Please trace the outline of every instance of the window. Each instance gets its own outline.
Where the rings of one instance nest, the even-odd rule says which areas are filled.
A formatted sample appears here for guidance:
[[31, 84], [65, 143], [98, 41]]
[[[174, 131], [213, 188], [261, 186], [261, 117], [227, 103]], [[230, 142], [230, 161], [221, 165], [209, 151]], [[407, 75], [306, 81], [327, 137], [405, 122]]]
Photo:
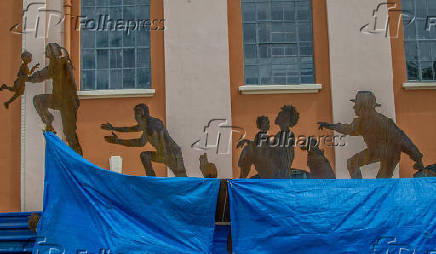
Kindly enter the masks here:
[[426, 82], [436, 80], [435, 74], [436, 66], [436, 28], [430, 24], [435, 21], [436, 13], [436, 0], [402, 0], [404, 32], [404, 41], [406, 60], [407, 73], [408, 81]]
[[270, 85], [301, 84], [314, 83], [313, 41], [312, 36], [312, 19], [311, 0], [241, 0], [243, 24], [244, 60], [245, 85]]
[[81, 67], [81, 90], [107, 89], [142, 89], [151, 87], [150, 42], [150, 0], [81, 0]]

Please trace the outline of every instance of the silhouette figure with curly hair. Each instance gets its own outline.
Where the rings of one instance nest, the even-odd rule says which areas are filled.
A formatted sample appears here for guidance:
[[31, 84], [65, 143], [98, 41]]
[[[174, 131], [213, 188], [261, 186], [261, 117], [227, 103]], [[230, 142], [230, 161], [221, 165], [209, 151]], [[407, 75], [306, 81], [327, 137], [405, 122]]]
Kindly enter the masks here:
[[267, 118], [262, 116], [257, 119], [257, 125], [260, 130], [257, 135], [254, 142], [242, 141], [238, 143], [238, 148], [246, 144], [239, 159], [238, 164], [241, 170], [240, 177], [245, 179], [248, 175], [251, 167], [253, 163], [258, 174], [252, 177], [265, 179], [272, 178], [289, 178], [291, 175], [291, 168], [294, 157], [294, 150], [295, 136], [290, 128], [296, 125], [299, 118], [299, 114], [294, 106], [290, 105], [283, 105], [275, 120], [275, 124], [280, 127], [280, 131], [273, 137], [269, 137], [267, 134], [269, 127], [269, 119], [267, 122]]

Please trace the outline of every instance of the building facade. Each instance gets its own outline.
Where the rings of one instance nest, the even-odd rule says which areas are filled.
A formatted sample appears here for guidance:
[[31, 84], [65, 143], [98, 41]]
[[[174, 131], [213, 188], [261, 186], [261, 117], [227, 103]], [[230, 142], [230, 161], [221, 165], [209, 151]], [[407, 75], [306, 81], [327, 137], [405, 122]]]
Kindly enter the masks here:
[[[49, 42], [57, 42], [70, 52], [81, 105], [78, 114], [78, 134], [86, 160], [109, 170], [112, 155], [122, 159], [122, 173], [132, 175], [146, 175], [138, 154], [145, 150], [154, 150], [150, 145], [140, 148], [129, 148], [105, 143], [104, 136], [111, 133], [101, 129], [100, 125], [109, 122], [116, 126], [135, 125], [133, 107], [142, 102], [149, 106], [151, 115], [163, 121], [172, 137], [181, 148], [188, 176], [200, 178], [199, 156], [207, 151], [209, 160], [217, 166], [219, 178], [237, 178], [239, 174], [238, 161], [241, 151], [236, 145], [241, 136], [252, 139], [257, 131], [255, 118], [265, 114], [271, 121], [271, 134], [280, 130], [273, 122], [282, 105], [291, 104], [297, 108], [301, 118], [292, 131], [298, 136], [334, 137], [337, 133], [318, 129], [317, 121], [350, 123], [355, 115], [351, 101], [359, 90], [372, 90], [381, 106], [378, 111], [390, 117], [408, 134], [424, 155], [424, 165], [432, 164], [436, 155], [436, 107], [433, 102], [436, 94], [435, 75], [436, 48], [434, 42], [436, 33], [431, 16], [436, 14], [432, 1], [396, 0], [390, 2], [349, 0], [185, 0], [181, 1], [165, 0], [5, 0], [0, 3], [1, 23], [4, 45], [0, 50], [3, 61], [1, 71], [2, 83], [12, 84], [16, 77], [22, 50], [33, 53], [32, 65], [36, 63], [46, 66], [45, 47]], [[9, 109], [0, 108], [2, 122], [0, 168], [0, 211], [40, 210], [42, 206], [44, 155], [43, 125], [33, 106], [33, 95], [51, 92], [51, 82], [27, 85], [24, 96], [12, 104]], [[340, 145], [321, 145], [338, 178], [350, 178], [346, 167], [347, 159], [365, 147], [362, 137], [345, 137]], [[414, 172], [411, 159], [403, 155], [395, 177], [411, 177]], [[292, 167], [307, 170], [306, 153], [297, 149]], [[364, 178], [374, 178], [379, 165], [369, 165], [363, 169]], [[171, 171], [161, 164], [155, 164], [157, 176], [172, 176]], [[62, 138], [62, 126], [59, 113], [55, 113], [55, 129]], [[136, 138], [140, 133], [123, 134], [123, 138]], [[0, 98], [5, 101], [10, 95], [1, 91]]]

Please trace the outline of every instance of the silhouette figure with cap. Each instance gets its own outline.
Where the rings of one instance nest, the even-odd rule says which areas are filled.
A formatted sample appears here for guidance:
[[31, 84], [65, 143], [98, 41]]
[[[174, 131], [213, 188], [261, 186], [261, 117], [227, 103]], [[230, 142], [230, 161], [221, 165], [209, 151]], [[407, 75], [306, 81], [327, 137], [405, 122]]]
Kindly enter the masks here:
[[357, 136], [362, 136], [368, 148], [354, 155], [347, 161], [347, 168], [352, 178], [362, 178], [360, 167], [376, 162], [380, 162], [380, 168], [376, 178], [392, 178], [394, 169], [399, 162], [401, 153], [403, 152], [409, 155], [411, 159], [415, 161], [414, 168], [420, 171], [424, 169], [422, 162], [423, 155], [404, 132], [391, 119], [376, 111], [376, 107], [381, 106], [376, 101], [375, 95], [370, 91], [358, 91], [356, 98], [351, 100], [355, 104], [353, 108], [357, 117], [349, 124], [342, 124], [340, 123], [334, 124], [323, 122], [318, 122], [320, 130], [324, 128], [336, 131], [344, 135]]

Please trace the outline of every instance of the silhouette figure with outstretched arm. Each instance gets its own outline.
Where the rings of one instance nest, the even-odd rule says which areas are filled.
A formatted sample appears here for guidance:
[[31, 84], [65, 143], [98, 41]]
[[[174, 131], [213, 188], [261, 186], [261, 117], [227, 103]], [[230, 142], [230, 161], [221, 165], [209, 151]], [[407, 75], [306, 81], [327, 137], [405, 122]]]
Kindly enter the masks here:
[[111, 136], [104, 136], [105, 140], [110, 143], [122, 145], [128, 147], [144, 147], [148, 141], [157, 151], [145, 151], [140, 154], [140, 157], [146, 172], [146, 176], [156, 176], [152, 166], [152, 162], [162, 163], [169, 167], [177, 177], [187, 177], [183, 160], [181, 148], [176, 143], [170, 136], [167, 130], [161, 120], [150, 116], [148, 106], [144, 104], [139, 104], [134, 107], [135, 120], [138, 121], [136, 125], [129, 127], [113, 127], [111, 123], [102, 124], [101, 129], [120, 132], [142, 132], [141, 137], [136, 139], [121, 139], [113, 132]]
[[360, 167], [376, 162], [380, 162], [380, 168], [376, 178], [392, 178], [394, 169], [399, 162], [401, 153], [403, 152], [409, 155], [411, 159], [415, 161], [414, 168], [420, 171], [424, 169], [422, 161], [423, 155], [404, 132], [391, 119], [376, 111], [376, 107], [381, 106], [376, 101], [375, 95], [369, 91], [359, 91], [355, 97], [357, 98], [350, 100], [355, 103], [354, 110], [357, 117], [349, 124], [342, 124], [340, 123], [334, 124], [323, 122], [319, 122], [319, 129], [325, 128], [336, 131], [344, 135], [357, 136], [362, 136], [368, 148], [354, 155], [347, 161], [347, 167], [351, 177], [361, 179], [362, 177]]

